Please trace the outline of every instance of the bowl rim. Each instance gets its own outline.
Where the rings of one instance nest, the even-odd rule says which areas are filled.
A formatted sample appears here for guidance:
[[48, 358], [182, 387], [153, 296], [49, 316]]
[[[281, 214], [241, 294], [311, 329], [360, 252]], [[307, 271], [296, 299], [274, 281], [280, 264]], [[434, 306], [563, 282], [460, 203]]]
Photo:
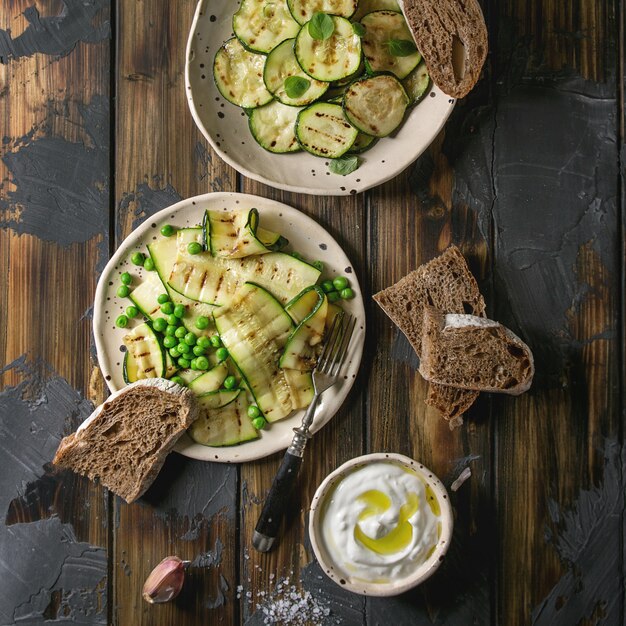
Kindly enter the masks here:
[[[362, 455], [349, 460], [327, 475], [316, 490], [310, 506], [308, 527], [310, 541], [316, 557], [324, 573], [340, 587], [361, 595], [382, 597], [398, 595], [422, 583], [437, 570], [450, 546], [454, 522], [452, 509], [448, 492], [439, 478], [429, 469], [417, 461], [403, 454], [379, 452]], [[434, 551], [427, 561], [416, 569], [412, 574], [397, 581], [385, 583], [378, 583], [359, 580], [351, 581], [336, 566], [327, 553], [321, 533], [321, 516], [325, 499], [328, 494], [342, 478], [363, 466], [379, 461], [399, 463], [420, 474], [437, 495], [441, 510], [442, 531]]]

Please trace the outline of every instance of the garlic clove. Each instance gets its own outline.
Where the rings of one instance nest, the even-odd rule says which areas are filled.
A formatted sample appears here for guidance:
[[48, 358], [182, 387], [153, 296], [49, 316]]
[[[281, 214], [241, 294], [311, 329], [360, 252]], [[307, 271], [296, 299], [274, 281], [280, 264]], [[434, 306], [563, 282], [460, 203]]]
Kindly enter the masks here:
[[167, 602], [175, 598], [181, 591], [184, 581], [185, 574], [184, 571], [188, 561], [182, 561], [178, 556], [168, 556], [161, 561], [152, 571], [144, 583], [142, 594], [144, 599], [151, 604]]

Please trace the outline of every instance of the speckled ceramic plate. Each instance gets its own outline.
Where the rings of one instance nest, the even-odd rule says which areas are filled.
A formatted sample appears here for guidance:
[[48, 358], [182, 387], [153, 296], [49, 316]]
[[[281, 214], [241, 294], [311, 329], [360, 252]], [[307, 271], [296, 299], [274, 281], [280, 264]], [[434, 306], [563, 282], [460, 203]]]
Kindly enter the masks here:
[[344, 177], [328, 172], [328, 160], [303, 152], [288, 154], [273, 154], [260, 147], [249, 132], [247, 118], [243, 110], [225, 100], [216, 88], [212, 75], [213, 59], [221, 44], [232, 36], [232, 16], [238, 5], [229, 0], [199, 0], [187, 45], [186, 80], [186, 92], [191, 112], [199, 128], [221, 158], [245, 176], [281, 189], [303, 193], [323, 195], [344, 195], [360, 192], [389, 180], [410, 165], [429, 145], [441, 129], [454, 107], [454, 101], [434, 85], [426, 98], [412, 109], [404, 123], [395, 136], [382, 139], [371, 149], [362, 155], [362, 163], [356, 171]]
[[[312, 429], [314, 433], [330, 420], [344, 401], [354, 381], [360, 364], [365, 336], [365, 312], [360, 288], [351, 263], [337, 242], [315, 221], [290, 206], [257, 196], [233, 193], [212, 193], [184, 200], [159, 212], [139, 226], [121, 245], [107, 265], [99, 280], [95, 297], [93, 327], [99, 365], [109, 388], [113, 392], [125, 387], [122, 373], [123, 349], [122, 339], [127, 330], [116, 328], [115, 321], [128, 305], [129, 301], [116, 296], [120, 274], [126, 270], [140, 282], [144, 270], [133, 265], [129, 260], [133, 252], [140, 250], [145, 252], [148, 244], [159, 236], [159, 228], [167, 223], [181, 228], [200, 224], [205, 210], [232, 210], [256, 207], [260, 214], [260, 222], [265, 228], [282, 233], [291, 242], [288, 249], [300, 252], [306, 258], [323, 260], [325, 268], [323, 276], [332, 278], [338, 275], [347, 275], [356, 294], [354, 299], [343, 303], [345, 309], [357, 317], [357, 323], [348, 356], [346, 376], [342, 382], [324, 393]], [[293, 434], [292, 428], [300, 424], [304, 411], [299, 411], [290, 417], [269, 426], [258, 439], [235, 446], [219, 448], [203, 446], [195, 443], [185, 434], [179, 441], [175, 450], [186, 456], [202, 460], [225, 462], [242, 462], [264, 457], [288, 447]]]

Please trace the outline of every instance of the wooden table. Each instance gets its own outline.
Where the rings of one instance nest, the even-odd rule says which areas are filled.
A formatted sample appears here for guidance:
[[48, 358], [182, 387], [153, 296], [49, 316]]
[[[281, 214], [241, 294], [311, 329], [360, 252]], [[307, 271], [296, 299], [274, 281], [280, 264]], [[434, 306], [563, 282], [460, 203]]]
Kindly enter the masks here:
[[[607, 0], [484, 1], [492, 49], [481, 81], [468, 98], [459, 103], [444, 130], [417, 162], [394, 180], [356, 197], [313, 197], [281, 192], [241, 177], [213, 153], [194, 124], [184, 97], [184, 50], [195, 1], [8, 0], [0, 13], [0, 180], [1, 363], [0, 436], [0, 624], [61, 623], [135, 625], [263, 623], [263, 606], [284, 595], [279, 580], [329, 613], [326, 624], [624, 624], [623, 282], [624, 133], [623, 100], [623, 2]], [[107, 394], [94, 353], [91, 325], [95, 284], [107, 258], [134, 226], [180, 198], [222, 190], [252, 193], [283, 201], [314, 217], [337, 238], [354, 262], [367, 304], [368, 336], [359, 379], [342, 410], [311, 442], [283, 540], [271, 555], [259, 555], [249, 546], [253, 527], [281, 455], [240, 466], [204, 463], [172, 455], [148, 496], [130, 506], [88, 481], [49, 465], [61, 437], [74, 429]], [[321, 575], [304, 529], [311, 495], [324, 476], [341, 463], [366, 451], [396, 451], [419, 459], [449, 484], [468, 466], [472, 477], [452, 496], [456, 522], [453, 546], [445, 564], [430, 582], [396, 599], [366, 599], [343, 591]], [[533, 347], [538, 371], [531, 391], [518, 398], [484, 394], [454, 432], [423, 401], [426, 390], [407, 342], [369, 297], [453, 243], [462, 247], [486, 297], [489, 315], [516, 330]], [[175, 603], [152, 607], [139, 594], [150, 568], [170, 553], [193, 561], [186, 589]]]

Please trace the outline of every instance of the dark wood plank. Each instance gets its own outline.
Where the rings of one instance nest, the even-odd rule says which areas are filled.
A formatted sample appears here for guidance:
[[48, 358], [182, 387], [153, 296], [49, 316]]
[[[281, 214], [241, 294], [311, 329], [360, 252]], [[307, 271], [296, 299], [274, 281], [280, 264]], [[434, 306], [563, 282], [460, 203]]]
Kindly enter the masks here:
[[[623, 486], [615, 467], [620, 465], [619, 364], [619, 309], [620, 263], [616, 234], [619, 228], [616, 66], [618, 26], [615, 3], [599, 3], [582, 0], [567, 6], [556, 1], [533, 4], [506, 1], [497, 8], [497, 26], [511, 25], [497, 51], [498, 69], [493, 140], [493, 207], [496, 316], [529, 341], [535, 353], [537, 372], [532, 391], [519, 399], [496, 398], [497, 504], [501, 539], [499, 571], [498, 616], [503, 623], [618, 623], [621, 618], [620, 496]], [[517, 59], [517, 74], [508, 68], [513, 50]]]
[[[281, 580], [289, 579], [289, 588], [292, 584], [301, 596], [308, 591], [324, 607], [332, 611], [336, 619], [354, 619], [360, 615], [361, 601], [338, 589], [316, 567], [307, 537], [308, 510], [315, 490], [326, 475], [347, 460], [362, 453], [363, 437], [363, 375], [360, 376], [343, 407], [327, 425], [309, 441], [296, 490], [292, 498], [292, 505], [276, 549], [267, 554], [259, 554], [251, 547], [251, 538], [267, 492], [283, 457], [281, 452], [261, 461], [241, 465], [242, 498], [241, 503], [241, 553], [242, 619], [257, 611], [256, 619], [263, 615], [263, 610], [255, 607], [256, 603], [268, 606], [272, 597], [282, 597], [278, 585]], [[314, 218], [338, 241], [354, 265], [354, 270], [363, 290], [363, 296], [367, 299], [365, 272], [363, 264], [366, 232], [363, 207], [364, 196], [339, 198], [306, 196], [282, 192], [249, 180], [243, 180], [242, 191], [281, 201]], [[319, 260], [325, 260], [321, 250]]]
[[91, 354], [91, 308], [99, 264], [106, 260], [108, 249], [108, 212], [110, 181], [108, 144], [109, 10], [107, 1], [64, 7], [60, 2], [40, 3], [18, 1], [5, 3], [0, 19], [0, 134], [2, 138], [0, 172], [0, 293], [4, 324], [0, 333], [0, 461], [0, 570], [3, 576], [0, 623], [53, 623], [67, 619], [83, 623], [105, 624], [107, 620], [107, 492], [72, 473], [53, 470], [50, 463], [61, 438], [76, 427], [103, 397], [101, 386], [89, 384], [94, 364]]
[[[490, 576], [496, 545], [486, 514], [490, 506], [492, 456], [488, 402], [483, 398], [467, 413], [462, 427], [452, 431], [436, 410], [424, 405], [428, 387], [417, 371], [418, 361], [410, 344], [373, 301], [368, 312], [373, 336], [377, 338], [370, 378], [373, 382], [368, 391], [369, 423], [369, 450], [402, 453], [421, 462], [442, 479], [448, 488], [464, 467], [471, 467], [472, 477], [451, 499], [455, 512], [455, 529], [451, 550], [442, 567], [427, 584], [398, 598], [367, 600], [368, 623], [377, 624], [386, 619], [399, 623], [428, 624], [433, 613], [450, 624], [490, 624]], [[464, 129], [463, 121], [472, 117], [482, 104], [483, 93], [479, 93], [457, 107], [446, 129], [409, 170], [390, 182], [372, 191], [369, 206], [370, 245], [367, 253], [372, 294], [389, 286], [454, 243], [463, 251], [484, 292], [488, 293], [488, 268], [485, 264], [486, 242], [478, 231], [476, 217], [457, 193], [451, 162], [455, 138], [468, 142], [472, 137], [460, 136]], [[449, 132], [453, 137], [444, 144]]]
[[[116, 501], [115, 548], [113, 566], [115, 597], [114, 624], [162, 624], [233, 623], [236, 618], [237, 552], [237, 470], [235, 466], [198, 462], [172, 454], [155, 483], [140, 503], [130, 506]], [[235, 189], [235, 174], [212, 154], [196, 128], [187, 107], [184, 85], [185, 46], [196, 3], [190, 0], [168, 4], [151, 0], [143, 3], [117, 2], [117, 49], [116, 188], [118, 243], [132, 228], [158, 210], [182, 198], [210, 191]], [[193, 561], [188, 582], [178, 600], [165, 606], [151, 607], [141, 600], [141, 588], [150, 570], [169, 553]]]

